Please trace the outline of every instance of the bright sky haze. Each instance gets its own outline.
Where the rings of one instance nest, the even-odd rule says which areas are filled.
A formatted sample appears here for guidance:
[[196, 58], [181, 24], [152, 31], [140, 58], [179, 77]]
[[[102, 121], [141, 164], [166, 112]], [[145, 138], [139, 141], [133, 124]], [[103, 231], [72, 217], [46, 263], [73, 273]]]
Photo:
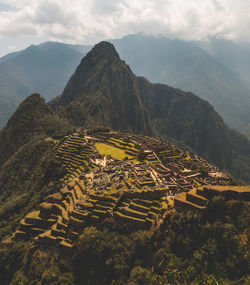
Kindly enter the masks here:
[[99, 41], [112, 38], [120, 38], [125, 35], [142, 32], [146, 34], [159, 35], [186, 40], [204, 40], [213, 36], [240, 41], [250, 41], [250, 0], [147, 0], [45, 0], [0, 0], [0, 56], [10, 52], [24, 48], [30, 45], [50, 40], [68, 43], [81, 44], [93, 44]]

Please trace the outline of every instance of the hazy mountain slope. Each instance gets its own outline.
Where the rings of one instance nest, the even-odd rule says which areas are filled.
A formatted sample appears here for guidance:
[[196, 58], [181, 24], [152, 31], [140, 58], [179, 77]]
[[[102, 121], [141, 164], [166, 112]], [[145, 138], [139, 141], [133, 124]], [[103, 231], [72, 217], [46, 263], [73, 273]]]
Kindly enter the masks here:
[[250, 105], [250, 95], [236, 73], [217, 61], [205, 51], [194, 44], [185, 42], [178, 40], [170, 40], [166, 38], [157, 38], [140, 35], [131, 35], [118, 40], [112, 40], [112, 42], [121, 56], [131, 67], [135, 74], [147, 77], [150, 81], [155, 82], [165, 83], [184, 90], [193, 92], [202, 98], [209, 101], [215, 108], [229, 126], [238, 130], [244, 129], [250, 121], [250, 115], [249, 111]]
[[6, 123], [10, 116], [15, 110], [19, 103], [23, 100], [26, 95], [31, 93], [31, 89], [26, 79], [22, 74], [21, 70], [11, 64], [2, 63], [0, 66], [0, 129]]
[[0, 118], [0, 128], [6, 123], [9, 118], [10, 114], [12, 114], [16, 108], [16, 104], [14, 103], [9, 102], [8, 100], [1, 95], [0, 96], [0, 111], [1, 109]]
[[250, 91], [250, 84], [249, 80], [250, 70], [250, 46], [246, 44], [242, 43], [235, 43], [228, 40], [213, 38], [208, 39], [210, 40], [197, 42], [195, 43], [205, 50], [218, 61], [222, 63], [225, 66], [232, 70], [236, 71], [240, 78], [245, 84]]
[[19, 67], [22, 71], [24, 75], [29, 81], [34, 92], [35, 91], [44, 94], [45, 99], [51, 99], [55, 94], [50, 94], [50, 90], [56, 86], [61, 84], [67, 80], [70, 73], [74, 71], [75, 66], [82, 56], [82, 53], [76, 51], [66, 45], [57, 43], [49, 43], [51, 42], [37, 46], [31, 46], [25, 50], [18, 56], [7, 61], [12, 64]]
[[[196, 152], [223, 169], [237, 173], [237, 177], [248, 180], [250, 176], [242, 169], [249, 169], [250, 163], [250, 143], [244, 136], [233, 132], [226, 126], [221, 118], [210, 104], [193, 94], [184, 92], [162, 84], [153, 84], [142, 78], [137, 78], [123, 61], [119, 57], [112, 45], [106, 42], [102, 42], [94, 47], [81, 62], [66, 86], [62, 95], [50, 103], [62, 118], [66, 118], [73, 124], [78, 126], [83, 125], [87, 126], [94, 123], [100, 123], [116, 129], [129, 129], [139, 133], [151, 133], [155, 130], [161, 136], [171, 138], [190, 147]], [[240, 166], [240, 162], [245, 155], [244, 163]]]
[[65, 83], [73, 72], [88, 47], [67, 45], [59, 43], [48, 42], [37, 46], [31, 46], [24, 50], [19, 52], [13, 53], [4, 57], [0, 61], [0, 87], [2, 99], [0, 96], [0, 106], [1, 110], [9, 106], [7, 111], [4, 115], [1, 111], [0, 124], [1, 128], [7, 121], [14, 109], [25, 97], [34, 92], [40, 93], [48, 100], [53, 98], [60, 94], [64, 87]]
[[198, 97], [191, 93], [186, 93], [180, 90], [161, 84], [153, 84], [142, 78], [138, 78], [140, 88], [140, 92], [144, 105], [150, 112], [152, 120], [155, 122], [156, 128], [160, 135], [167, 136], [172, 138], [189, 146], [197, 152], [223, 168], [228, 164], [231, 150], [229, 143], [229, 138], [227, 132], [227, 128], [219, 115], [215, 112], [213, 107], [205, 101], [199, 99]]

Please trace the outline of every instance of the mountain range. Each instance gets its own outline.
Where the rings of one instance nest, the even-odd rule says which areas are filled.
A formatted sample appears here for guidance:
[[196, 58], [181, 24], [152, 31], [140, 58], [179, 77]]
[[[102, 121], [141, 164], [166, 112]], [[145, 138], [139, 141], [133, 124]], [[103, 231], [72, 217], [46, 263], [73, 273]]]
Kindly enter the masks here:
[[[143, 134], [160, 136], [172, 140], [177, 144], [188, 147], [217, 166], [230, 172], [237, 178], [249, 181], [250, 153], [250, 144], [248, 139], [242, 135], [228, 128], [224, 123], [222, 119], [210, 104], [191, 93], [182, 91], [162, 84], [154, 84], [142, 77], [136, 77], [126, 63], [121, 60], [113, 45], [107, 42], [102, 42], [97, 45], [84, 57], [74, 73], [69, 80], [61, 95], [52, 100], [49, 104], [55, 113], [51, 110], [50, 116], [56, 116], [66, 125], [76, 127], [92, 127], [98, 125], [103, 125], [118, 130], [127, 130]], [[23, 140], [25, 127], [19, 127], [26, 119], [18, 116], [19, 108], [2, 132], [0, 139], [1, 146], [0, 161], [5, 162], [10, 155], [18, 149], [15, 145], [11, 150], [11, 145]], [[32, 123], [30, 134], [34, 133], [36, 124]], [[20, 133], [21, 139], [15, 136]], [[55, 119], [55, 124], [59, 119]]]
[[88, 47], [68, 45], [57, 43], [52, 43], [48, 42], [37, 46], [33, 45], [22, 51], [10, 54], [5, 56], [0, 59], [0, 123], [0, 127], [3, 127], [20, 102], [30, 94], [33, 93], [38, 92], [42, 94], [47, 101], [58, 95], [62, 90], [66, 81], [73, 72], [83, 55], [85, 49], [88, 50]]
[[250, 45], [246, 43], [237, 42], [237, 43], [227, 40], [213, 37], [208, 40], [194, 43], [205, 50], [218, 61], [228, 68], [237, 72], [240, 78], [245, 84], [249, 91], [250, 87], [249, 76], [248, 76], [250, 68]]
[[[148, 36], [138, 35], [131, 35], [118, 40], [110, 41], [114, 44], [122, 58], [124, 58], [136, 75], [144, 76], [154, 83], [163, 83], [186, 91], [190, 91], [209, 102], [222, 117], [227, 124], [234, 129], [239, 130], [245, 129], [250, 121], [249, 108], [250, 110], [250, 90], [243, 79], [241, 69], [230, 61], [224, 60], [220, 57], [218, 52], [210, 53], [208, 49], [201, 48], [201, 43], [186, 42], [179, 40], [172, 40], [165, 38], [156, 38]], [[235, 48], [237, 54], [241, 54], [241, 48]], [[245, 74], [250, 74], [249, 68]]]
[[[191, 92], [208, 101], [222, 117], [225, 122], [232, 128], [241, 131], [245, 130], [249, 124], [250, 94], [247, 77], [249, 73], [247, 48], [228, 41], [220, 41], [212, 39], [208, 42], [186, 42], [178, 40], [172, 40], [165, 38], [156, 38], [138, 34], [127, 36], [118, 40], [111, 40], [120, 55], [129, 65], [136, 75], [147, 77], [151, 81], [157, 83], [163, 83]], [[71, 45], [49, 42], [36, 46], [32, 46], [23, 51], [10, 54], [0, 59], [0, 73], [1, 83], [0, 105], [1, 111], [0, 126], [4, 126], [11, 114], [19, 103], [30, 93], [37, 92], [48, 100], [61, 94], [65, 83], [73, 72], [83, 55], [90, 50], [90, 46]], [[223, 49], [228, 50], [228, 55], [222, 53]]]

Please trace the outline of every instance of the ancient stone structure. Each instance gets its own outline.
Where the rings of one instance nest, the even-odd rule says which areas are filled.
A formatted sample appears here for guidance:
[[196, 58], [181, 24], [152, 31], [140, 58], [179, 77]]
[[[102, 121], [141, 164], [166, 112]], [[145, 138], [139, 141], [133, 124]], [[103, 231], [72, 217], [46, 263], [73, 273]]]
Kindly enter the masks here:
[[233, 199], [236, 200], [240, 200], [250, 202], [250, 186], [235, 186], [205, 185], [207, 186], [200, 187], [196, 189], [192, 189], [192, 190], [186, 193], [184, 192], [175, 196], [174, 201], [174, 205], [177, 210], [194, 210], [199, 211], [204, 210], [211, 199], [216, 196], [222, 196], [229, 200]]
[[22, 219], [17, 230], [13, 235], [13, 240], [32, 239], [41, 247], [57, 247], [67, 254], [71, 252], [75, 242], [85, 226], [100, 223], [106, 219], [110, 219], [128, 226], [133, 229], [150, 229], [151, 225], [156, 225], [168, 209], [174, 206], [178, 209], [204, 210], [211, 196], [220, 193], [225, 193], [244, 200], [249, 199], [249, 189], [238, 189], [227, 186], [229, 182], [228, 176], [193, 153], [178, 148], [159, 139], [127, 133], [109, 132], [100, 132], [88, 135], [86, 131], [80, 132], [64, 138], [59, 144], [55, 156], [65, 169], [67, 173], [61, 181], [61, 188], [56, 190], [54, 194], [47, 197], [44, 202], [39, 205], [39, 209], [29, 214]]

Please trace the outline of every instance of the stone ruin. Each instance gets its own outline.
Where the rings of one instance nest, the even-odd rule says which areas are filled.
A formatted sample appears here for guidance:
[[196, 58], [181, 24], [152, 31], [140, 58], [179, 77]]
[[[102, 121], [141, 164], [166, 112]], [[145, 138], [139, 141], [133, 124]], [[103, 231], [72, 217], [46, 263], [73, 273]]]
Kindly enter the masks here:
[[[167, 212], [174, 207], [178, 210], [204, 210], [212, 194], [225, 193], [233, 189], [228, 186], [229, 180], [227, 174], [220, 172], [217, 168], [191, 152], [182, 150], [160, 139], [127, 133], [110, 132], [90, 134], [80, 132], [66, 137], [58, 145], [55, 155], [67, 172], [65, 176], [61, 181], [61, 188], [46, 198], [44, 202], [39, 205], [39, 209], [26, 215], [21, 221], [17, 230], [13, 235], [13, 240], [32, 239], [42, 248], [59, 248], [67, 254], [71, 252], [78, 237], [85, 227], [93, 224], [97, 225], [108, 218], [134, 230], [141, 229], [147, 230], [159, 223]], [[237, 197], [245, 200], [249, 199], [249, 189], [241, 189], [241, 193]], [[115, 149], [120, 159], [115, 158], [113, 153], [105, 153], [106, 149], [101, 146], [110, 146]], [[139, 153], [144, 155], [139, 161]], [[234, 188], [234, 192], [240, 192]]]

